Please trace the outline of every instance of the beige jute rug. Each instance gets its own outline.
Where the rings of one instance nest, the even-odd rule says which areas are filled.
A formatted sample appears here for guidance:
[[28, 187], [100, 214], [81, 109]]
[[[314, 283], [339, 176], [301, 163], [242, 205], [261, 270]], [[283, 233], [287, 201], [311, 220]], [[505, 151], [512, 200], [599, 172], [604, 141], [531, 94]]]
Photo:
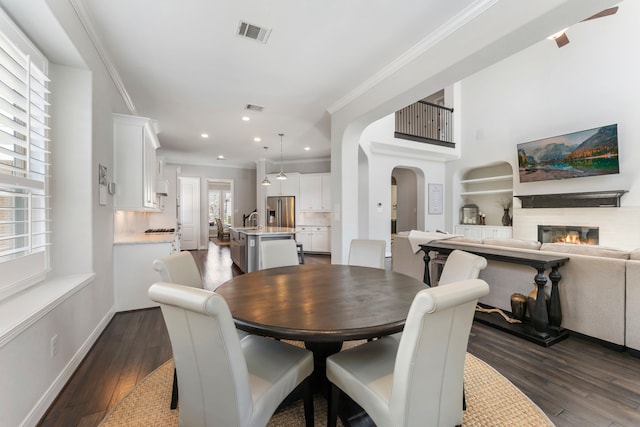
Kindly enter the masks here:
[[[465, 390], [467, 409], [464, 414], [463, 427], [485, 427], [494, 426], [499, 427], [528, 426], [535, 427], [554, 426], [543, 412], [525, 395], [509, 381], [489, 365], [467, 353], [465, 369]], [[169, 360], [150, 374], [130, 392], [107, 414], [100, 427], [125, 426], [129, 427], [156, 426], [178, 426], [178, 409], [170, 410], [170, 401], [173, 377], [173, 361]], [[274, 415], [267, 427], [298, 427], [304, 425], [304, 415], [302, 402], [292, 405]], [[319, 427], [326, 426], [327, 407], [325, 398], [314, 395], [315, 425]], [[338, 426], [342, 425], [338, 419]]]

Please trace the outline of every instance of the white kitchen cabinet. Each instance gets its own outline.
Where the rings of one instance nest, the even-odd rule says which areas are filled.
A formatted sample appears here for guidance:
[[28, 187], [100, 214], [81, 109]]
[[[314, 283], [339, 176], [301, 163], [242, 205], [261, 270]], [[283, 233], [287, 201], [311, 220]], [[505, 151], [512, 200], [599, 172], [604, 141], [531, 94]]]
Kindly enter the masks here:
[[158, 197], [156, 193], [156, 185], [158, 177], [156, 154], [159, 143], [150, 119], [125, 115], [113, 114], [114, 146], [114, 181], [116, 185], [116, 192], [114, 202], [115, 209], [122, 210], [141, 210], [158, 211]]
[[300, 177], [300, 211], [330, 211], [331, 209], [330, 174], [322, 173], [317, 174], [302, 174]]
[[116, 311], [125, 311], [157, 306], [148, 296], [148, 288], [154, 283], [160, 280], [160, 274], [152, 268], [153, 260], [170, 255], [176, 248], [175, 242], [159, 242], [157, 243], [139, 243], [114, 245], [114, 279]]
[[331, 253], [330, 236], [330, 228], [327, 226], [301, 226], [296, 228], [296, 241], [302, 243], [304, 252]]
[[455, 234], [461, 235], [465, 237], [481, 240], [486, 239], [508, 239], [512, 238], [512, 227], [502, 226], [491, 226], [469, 225], [457, 225], [455, 228]]
[[322, 174], [322, 211], [331, 211], [331, 174]]

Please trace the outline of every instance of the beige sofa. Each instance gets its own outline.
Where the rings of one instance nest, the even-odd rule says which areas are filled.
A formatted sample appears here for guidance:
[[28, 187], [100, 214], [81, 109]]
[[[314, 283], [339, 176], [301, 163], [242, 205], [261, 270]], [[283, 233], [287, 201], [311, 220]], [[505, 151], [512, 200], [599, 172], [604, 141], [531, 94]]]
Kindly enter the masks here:
[[[567, 329], [617, 345], [640, 351], [640, 250], [630, 252], [605, 247], [554, 243], [542, 245], [538, 242], [512, 239], [486, 239], [482, 241], [448, 236], [448, 240], [463, 245], [497, 247], [523, 253], [564, 253], [571, 260], [559, 269], [562, 276], [559, 286], [563, 319], [562, 326]], [[513, 293], [529, 294], [533, 287], [536, 271], [531, 267], [489, 260], [487, 267], [479, 276], [490, 284], [490, 294], [479, 301], [510, 311], [510, 298]], [[409, 233], [399, 233], [392, 246], [392, 269], [422, 280], [424, 269], [423, 253], [416, 249], [416, 232], [412, 238]], [[549, 294], [550, 280], [546, 288]]]

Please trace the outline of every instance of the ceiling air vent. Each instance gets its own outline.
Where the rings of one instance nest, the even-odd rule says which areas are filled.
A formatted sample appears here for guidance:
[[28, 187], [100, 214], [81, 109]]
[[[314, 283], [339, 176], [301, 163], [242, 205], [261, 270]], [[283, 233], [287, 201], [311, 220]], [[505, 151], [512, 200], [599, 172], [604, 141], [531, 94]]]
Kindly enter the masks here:
[[247, 104], [245, 108], [248, 110], [259, 112], [262, 112], [264, 107], [262, 106], [250, 104]]
[[242, 21], [240, 21], [238, 29], [238, 35], [264, 43], [266, 43], [270, 34], [271, 30], [264, 28]]

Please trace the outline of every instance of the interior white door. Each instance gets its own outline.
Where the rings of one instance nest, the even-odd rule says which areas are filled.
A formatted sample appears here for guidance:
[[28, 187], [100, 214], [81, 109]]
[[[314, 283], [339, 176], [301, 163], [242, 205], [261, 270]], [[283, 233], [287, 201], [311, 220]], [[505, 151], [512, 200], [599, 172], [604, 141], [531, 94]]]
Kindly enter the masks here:
[[200, 178], [194, 177], [179, 177], [180, 201], [179, 220], [181, 224], [181, 250], [195, 250], [199, 248], [200, 225]]

